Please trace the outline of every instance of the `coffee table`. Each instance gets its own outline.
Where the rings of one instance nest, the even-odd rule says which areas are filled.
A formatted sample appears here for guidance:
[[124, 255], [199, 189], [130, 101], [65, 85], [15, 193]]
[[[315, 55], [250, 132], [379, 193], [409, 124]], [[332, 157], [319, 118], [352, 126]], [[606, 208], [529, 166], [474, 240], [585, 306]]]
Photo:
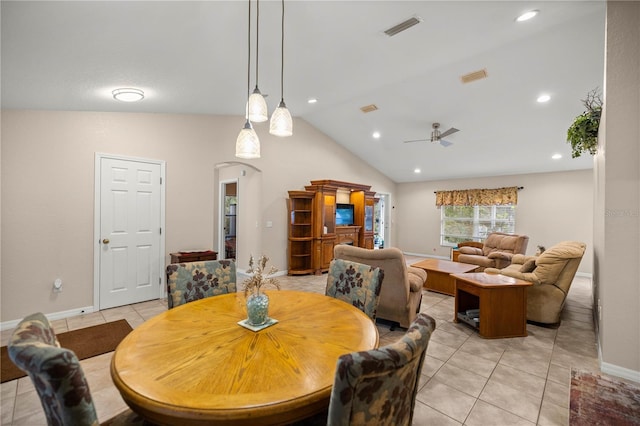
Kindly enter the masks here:
[[[455, 299], [454, 322], [464, 322], [478, 330], [481, 337], [488, 338], [522, 337], [527, 336], [526, 323], [527, 289], [533, 283], [502, 275], [482, 273], [465, 273], [451, 275], [455, 280]], [[479, 308], [478, 323], [468, 316], [465, 312]]]
[[410, 266], [424, 269], [427, 273], [427, 280], [424, 287], [430, 290], [454, 296], [455, 292], [455, 279], [449, 274], [456, 274], [472, 272], [479, 267], [476, 265], [437, 259], [425, 259]]

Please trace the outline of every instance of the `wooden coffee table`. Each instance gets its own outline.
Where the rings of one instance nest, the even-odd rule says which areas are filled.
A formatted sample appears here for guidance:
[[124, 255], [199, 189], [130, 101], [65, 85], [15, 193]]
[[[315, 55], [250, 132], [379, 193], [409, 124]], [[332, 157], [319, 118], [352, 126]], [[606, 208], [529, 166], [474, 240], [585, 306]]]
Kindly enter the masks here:
[[[526, 322], [527, 288], [533, 283], [497, 274], [481, 273], [465, 273], [451, 275], [455, 280], [455, 299], [454, 322], [465, 322], [479, 331], [480, 336], [486, 338], [527, 337]], [[466, 312], [475, 309], [479, 309], [479, 323], [475, 323], [472, 318], [465, 316]]]
[[458, 274], [471, 272], [477, 269], [477, 265], [469, 264], [437, 259], [425, 259], [410, 266], [424, 269], [427, 273], [427, 280], [424, 287], [430, 290], [454, 296], [455, 292], [455, 279], [449, 274]]

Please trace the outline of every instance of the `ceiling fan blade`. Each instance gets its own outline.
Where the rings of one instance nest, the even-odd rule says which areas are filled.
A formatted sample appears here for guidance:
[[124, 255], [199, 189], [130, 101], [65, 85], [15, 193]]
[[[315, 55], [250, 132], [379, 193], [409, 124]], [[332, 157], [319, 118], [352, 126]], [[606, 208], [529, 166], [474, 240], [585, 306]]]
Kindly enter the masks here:
[[430, 140], [428, 139], [420, 139], [416, 140], [409, 140], [403, 142], [405, 143], [422, 142], [426, 142]]
[[447, 147], [453, 144], [454, 143], [444, 140], [441, 139], [439, 142], [443, 147]]
[[440, 134], [440, 138], [443, 138], [459, 131], [459, 130], [455, 128], [451, 128], [446, 131]]

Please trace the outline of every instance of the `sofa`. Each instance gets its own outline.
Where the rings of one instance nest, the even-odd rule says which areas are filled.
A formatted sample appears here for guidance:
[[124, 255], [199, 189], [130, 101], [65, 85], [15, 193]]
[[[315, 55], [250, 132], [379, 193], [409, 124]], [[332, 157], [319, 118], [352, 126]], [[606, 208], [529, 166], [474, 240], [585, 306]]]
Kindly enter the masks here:
[[381, 268], [384, 272], [384, 279], [380, 293], [380, 298], [377, 311], [376, 318], [398, 323], [402, 328], [408, 328], [415, 318], [420, 309], [423, 287], [427, 277], [426, 271], [418, 268], [407, 266], [403, 252], [397, 248], [367, 249], [346, 245], [335, 245], [334, 250], [334, 258], [347, 260]]
[[472, 264], [479, 266], [476, 272], [480, 272], [487, 268], [495, 268], [500, 269], [504, 268], [510, 264], [515, 253], [525, 255], [528, 243], [529, 237], [525, 235], [508, 234], [497, 232], [492, 232], [483, 243], [482, 247], [478, 247], [461, 243], [459, 246], [458, 262]]
[[534, 284], [527, 288], [527, 321], [550, 325], [559, 325], [561, 314], [568, 292], [586, 248], [586, 244], [575, 241], [563, 241], [546, 250], [538, 256], [527, 256], [520, 254], [514, 255], [511, 264], [505, 268], [501, 269], [488, 268], [484, 272], [491, 273], [496, 273], [531, 282]]

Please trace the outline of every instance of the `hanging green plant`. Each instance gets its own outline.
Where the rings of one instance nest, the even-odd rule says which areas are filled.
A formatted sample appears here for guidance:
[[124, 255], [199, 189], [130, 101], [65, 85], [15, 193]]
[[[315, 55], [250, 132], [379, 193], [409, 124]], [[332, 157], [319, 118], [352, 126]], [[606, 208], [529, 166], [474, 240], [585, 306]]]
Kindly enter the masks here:
[[567, 142], [571, 144], [572, 150], [572, 158], [578, 158], [581, 154], [588, 153], [594, 156], [597, 152], [598, 139], [597, 140], [602, 108], [602, 99], [598, 87], [587, 94], [587, 98], [582, 100], [586, 109], [581, 115], [577, 116], [567, 132]]

